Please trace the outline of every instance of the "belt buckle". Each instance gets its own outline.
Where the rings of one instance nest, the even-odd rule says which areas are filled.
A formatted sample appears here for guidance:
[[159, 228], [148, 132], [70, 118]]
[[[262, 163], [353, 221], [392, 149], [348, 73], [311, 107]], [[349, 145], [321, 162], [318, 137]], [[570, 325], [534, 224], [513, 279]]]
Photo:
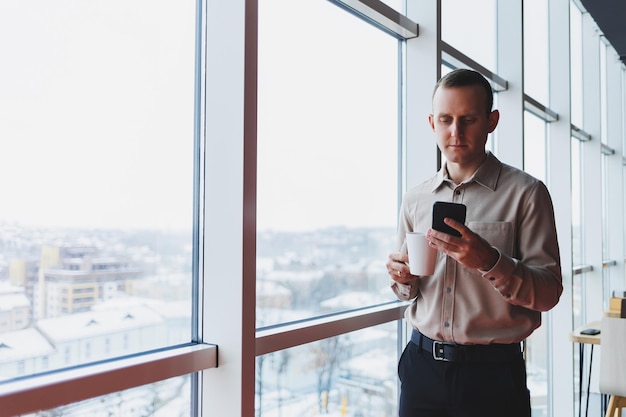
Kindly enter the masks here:
[[450, 359], [445, 357], [445, 352], [444, 350], [445, 346], [456, 346], [456, 343], [437, 341], [433, 341], [432, 351], [433, 357], [435, 360], [440, 361], [450, 361]]

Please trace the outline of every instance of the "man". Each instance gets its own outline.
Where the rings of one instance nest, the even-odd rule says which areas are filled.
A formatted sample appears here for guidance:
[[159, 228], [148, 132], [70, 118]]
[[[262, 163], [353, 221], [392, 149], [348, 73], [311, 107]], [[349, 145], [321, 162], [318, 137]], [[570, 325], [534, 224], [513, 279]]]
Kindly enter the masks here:
[[[436, 175], [408, 191], [403, 198], [398, 229], [397, 252], [390, 254], [387, 264], [393, 290], [400, 300], [414, 300], [404, 314], [413, 329], [410, 343], [406, 346], [398, 366], [401, 388], [399, 417], [491, 417], [530, 417], [530, 403], [525, 366], [520, 343], [541, 325], [541, 312], [555, 307], [562, 292], [562, 277], [552, 201], [544, 184], [522, 171], [502, 163], [485, 148], [488, 136], [498, 125], [499, 111], [492, 110], [493, 98], [491, 87], [484, 77], [475, 71], [461, 69], [450, 72], [436, 84], [432, 99], [432, 113], [428, 119], [445, 160], [441, 169]], [[433, 276], [411, 276], [407, 263], [408, 258], [403, 246], [408, 231], [426, 232], [430, 245], [439, 251]], [[467, 205], [467, 226], [448, 218], [444, 222], [461, 233], [461, 238], [431, 229], [432, 207], [435, 201], [457, 202]]]

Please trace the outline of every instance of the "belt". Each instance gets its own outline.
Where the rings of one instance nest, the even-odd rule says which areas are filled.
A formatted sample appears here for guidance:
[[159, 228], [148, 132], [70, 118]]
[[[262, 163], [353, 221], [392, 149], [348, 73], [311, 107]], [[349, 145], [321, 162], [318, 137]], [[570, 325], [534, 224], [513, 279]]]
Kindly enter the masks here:
[[504, 344], [474, 345], [462, 345], [450, 342], [435, 341], [422, 334], [418, 330], [413, 330], [411, 337], [411, 342], [426, 351], [432, 354], [434, 359], [439, 361], [460, 362], [505, 362], [522, 358], [520, 343]]

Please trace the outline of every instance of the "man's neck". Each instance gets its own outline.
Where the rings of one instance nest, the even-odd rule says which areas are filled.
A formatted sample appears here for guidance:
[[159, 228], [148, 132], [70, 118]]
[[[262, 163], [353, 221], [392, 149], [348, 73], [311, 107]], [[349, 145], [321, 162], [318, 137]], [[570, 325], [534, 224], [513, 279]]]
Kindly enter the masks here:
[[481, 161], [469, 165], [465, 165], [454, 163], [446, 162], [446, 167], [449, 178], [456, 184], [460, 184], [466, 181], [473, 176], [477, 169], [483, 164], [487, 157], [486, 153], [485, 156]]

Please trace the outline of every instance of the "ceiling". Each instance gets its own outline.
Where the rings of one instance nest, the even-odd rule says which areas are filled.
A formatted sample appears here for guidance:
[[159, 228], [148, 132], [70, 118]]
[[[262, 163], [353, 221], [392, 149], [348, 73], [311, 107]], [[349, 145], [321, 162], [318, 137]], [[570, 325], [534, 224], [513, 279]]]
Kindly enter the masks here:
[[622, 0], [581, 0], [581, 3], [593, 18], [600, 29], [616, 51], [620, 57], [621, 61], [626, 64], [626, 2]]

